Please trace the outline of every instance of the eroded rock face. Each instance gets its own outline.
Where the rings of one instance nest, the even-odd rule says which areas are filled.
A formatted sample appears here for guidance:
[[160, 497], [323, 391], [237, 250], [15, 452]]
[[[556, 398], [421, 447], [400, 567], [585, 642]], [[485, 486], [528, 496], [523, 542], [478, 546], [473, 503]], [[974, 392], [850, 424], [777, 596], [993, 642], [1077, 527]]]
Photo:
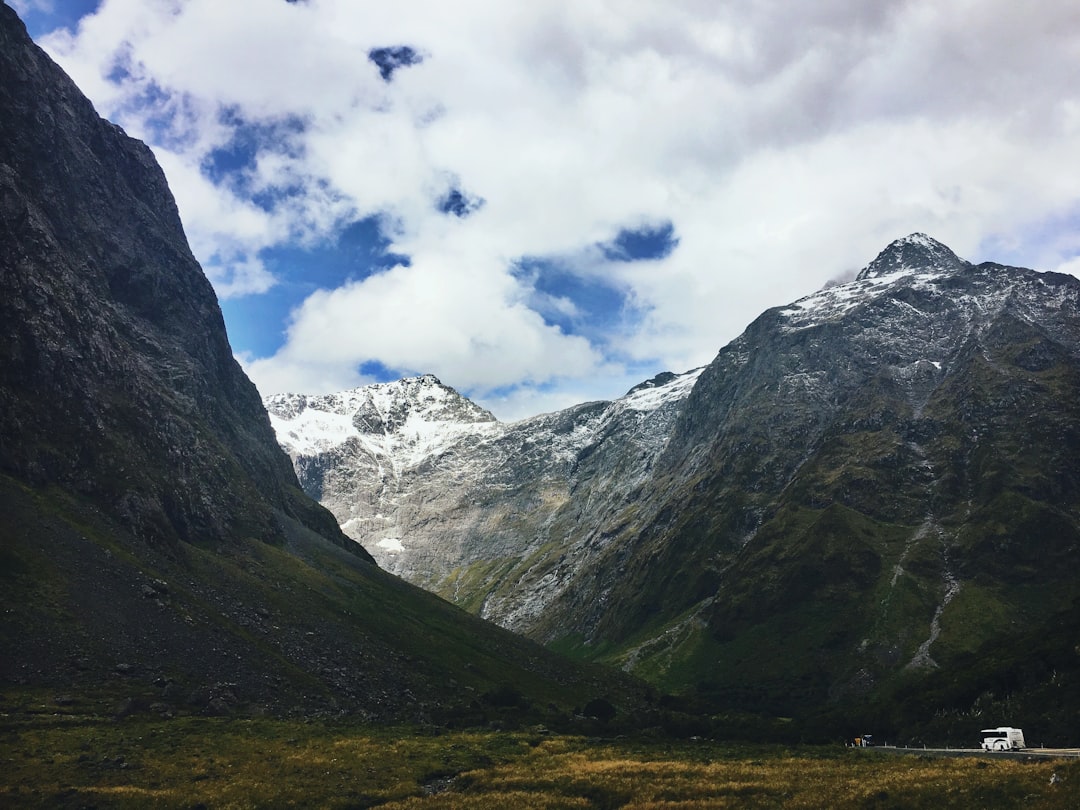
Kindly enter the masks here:
[[[610, 553], [591, 562], [546, 613], [538, 631], [555, 638], [565, 626], [595, 643], [646, 638], [626, 650], [629, 664], [700, 679], [728, 699], [778, 707], [852, 698], [905, 673], [935, 671], [985, 643], [1023, 631], [1016, 615], [1043, 622], [1027, 588], [1042, 582], [1041, 611], [1068, 610], [1079, 584], [1068, 562], [1080, 548], [1080, 280], [990, 263], [971, 265], [931, 238], [918, 234], [894, 242], [853, 281], [766, 312], [706, 368], [682, 408], [641, 503], [642, 527], [615, 536]], [[805, 694], [789, 691], [792, 671], [804, 680]]]
[[[407, 427], [381, 434], [361, 425], [317, 447], [288, 408], [275, 413], [274, 424], [308, 488], [393, 570], [533, 638], [597, 650], [672, 689], [701, 688], [733, 704], [780, 712], [871, 694], [894, 678], [933, 673], [975, 649], [1021, 632], [1010, 617], [1067, 609], [1080, 586], [1070, 561], [1080, 548], [1080, 280], [990, 263], [972, 265], [929, 236], [914, 234], [888, 245], [855, 279], [762, 314], [703, 371], [660, 380], [613, 403], [592, 403], [508, 426], [486, 421], [456, 424], [432, 445], [406, 438]], [[1035, 609], [1031, 594], [1035, 583], [1045, 585]], [[325, 410], [348, 423], [349, 410]]]
[[326, 396], [276, 395], [264, 400], [280, 442], [292, 458], [304, 488], [337, 515], [345, 532], [369, 548], [383, 567], [515, 630], [528, 632], [549, 602], [571, 582], [576, 567], [605, 544], [602, 534], [615, 515], [631, 510], [667, 438], [668, 431], [697, 376], [697, 371], [682, 375], [667, 374], [636, 388], [615, 402], [595, 402], [505, 425], [430, 375]]
[[300, 496], [289, 461], [279, 451], [256, 390], [233, 359], [214, 292], [188, 248], [173, 198], [150, 149], [100, 117], [67, 76], [30, 41], [13, 11], [4, 6], [0, 38], [0, 390], [0, 469], [35, 484], [60, 484], [94, 497], [152, 542], [220, 543], [237, 534], [282, 542], [281, 514], [344, 541], [329, 516]]
[[[0, 3], [0, 679], [6, 694], [52, 689], [65, 705], [87, 704], [120, 717], [134, 712], [228, 714], [271, 711], [411, 723], [486, 723], [509, 713], [549, 724], [599, 695], [612, 693], [623, 717], [637, 716], [645, 690], [629, 678], [574, 664], [381, 571], [359, 545], [342, 534], [331, 514], [302, 493], [254, 388], [233, 360], [213, 291], [187, 248], [172, 197], [149, 150], [98, 116], [65, 75], [31, 42], [13, 10]], [[513, 687], [515, 707], [493, 707], [484, 697]], [[378, 429], [394, 430], [399, 416], [383, 412]]]

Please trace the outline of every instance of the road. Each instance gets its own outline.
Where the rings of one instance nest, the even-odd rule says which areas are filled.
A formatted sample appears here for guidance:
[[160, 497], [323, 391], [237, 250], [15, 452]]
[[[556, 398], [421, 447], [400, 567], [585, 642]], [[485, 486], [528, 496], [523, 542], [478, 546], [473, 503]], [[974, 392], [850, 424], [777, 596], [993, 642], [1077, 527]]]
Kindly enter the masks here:
[[999, 752], [990, 752], [977, 748], [964, 749], [958, 748], [948, 748], [900, 747], [888, 745], [874, 746], [865, 749], [893, 753], [939, 756], [974, 757], [1017, 759], [1066, 758], [1080, 758], [1080, 748], [1028, 748], [1019, 750]]

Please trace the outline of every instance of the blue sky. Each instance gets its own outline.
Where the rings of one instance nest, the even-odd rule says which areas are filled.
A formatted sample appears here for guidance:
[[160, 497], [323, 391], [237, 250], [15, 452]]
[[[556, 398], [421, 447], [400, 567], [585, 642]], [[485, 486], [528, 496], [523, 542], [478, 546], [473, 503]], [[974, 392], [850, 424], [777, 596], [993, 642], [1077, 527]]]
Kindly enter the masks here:
[[724, 3], [555, 0], [534, 3], [336, 0], [179, 0], [18, 0], [12, 3], [37, 41], [66, 69], [103, 115], [151, 145], [171, 182], [192, 248], [218, 291], [234, 351], [264, 395], [281, 391], [323, 392], [429, 371], [507, 419], [617, 395], [662, 370], [682, 371], [706, 363], [762, 310], [789, 302], [862, 267], [890, 240], [914, 231], [928, 232], [963, 256], [1080, 273], [1079, 189], [1069, 169], [1080, 164], [1080, 15], [1069, 4], [909, 0]]

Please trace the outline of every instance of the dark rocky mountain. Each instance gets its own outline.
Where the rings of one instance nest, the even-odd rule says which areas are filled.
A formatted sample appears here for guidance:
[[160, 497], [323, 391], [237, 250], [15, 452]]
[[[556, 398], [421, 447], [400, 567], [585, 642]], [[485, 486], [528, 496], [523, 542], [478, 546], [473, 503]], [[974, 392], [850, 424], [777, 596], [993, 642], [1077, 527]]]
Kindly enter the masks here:
[[621, 665], [671, 690], [695, 692], [726, 708], [790, 715], [859, 705], [940, 717], [991, 711], [1009, 701], [1038, 715], [1068, 704], [1075, 716], [1080, 658], [1071, 631], [1080, 621], [1080, 342], [1080, 280], [987, 262], [973, 266], [930, 237], [916, 233], [887, 246], [854, 280], [762, 314], [689, 385], [648, 418], [628, 404], [643, 392], [665, 390], [673, 381], [657, 378], [613, 403], [594, 403], [505, 427], [489, 422], [431, 453], [415, 453], [395, 482], [396, 512], [380, 511], [354, 495], [372, 483], [357, 457], [380, 458], [364, 430], [321, 448], [301, 442], [304, 430], [271, 402], [270, 409], [280, 440], [347, 529], [393, 514], [397, 547], [378, 550], [379, 534], [352, 532], [407, 576], [540, 641]]
[[150, 150], [101, 118], [63, 72], [32, 42], [12, 9], [0, 3], [0, 651], [0, 681], [6, 688], [41, 689], [76, 700], [120, 702], [122, 711], [342, 711], [391, 720], [478, 719], [502, 711], [563, 716], [601, 696], [624, 713], [645, 691], [629, 679], [573, 664], [381, 571], [363, 548], [342, 534], [331, 514], [303, 494], [255, 390], [233, 359], [214, 293], [187, 246], [172, 196]]
[[273, 434], [256, 390], [233, 359], [214, 292], [188, 248], [173, 198], [150, 150], [98, 116], [74, 84], [30, 44], [11, 10], [4, 8], [2, 110], [0, 125], [0, 205], [2, 360], [0, 367], [0, 469], [33, 485], [58, 484], [110, 506], [133, 532], [158, 545], [184, 540], [213, 545], [246, 534], [281, 543], [285, 520], [297, 520], [342, 544], [333, 519], [297, 491], [294, 474], [273, 443]]
[[990, 263], [971, 265], [931, 238], [916, 234], [889, 245], [855, 280], [763, 314], [706, 369], [684, 405], [638, 510], [640, 523], [612, 541], [608, 556], [589, 564], [532, 634], [550, 640], [574, 633], [587, 646], [616, 645], [626, 665], [669, 687], [696, 688], [727, 704], [785, 713], [866, 699], [943, 677], [967, 690], [960, 702], [1000, 692], [1020, 654], [1001, 657], [1001, 646], [1022, 650], [1055, 638], [1058, 677], [1075, 685], [1079, 659], [1072, 640], [1055, 629], [1075, 618], [1080, 581], [1075, 564], [1080, 552], [1080, 280]]

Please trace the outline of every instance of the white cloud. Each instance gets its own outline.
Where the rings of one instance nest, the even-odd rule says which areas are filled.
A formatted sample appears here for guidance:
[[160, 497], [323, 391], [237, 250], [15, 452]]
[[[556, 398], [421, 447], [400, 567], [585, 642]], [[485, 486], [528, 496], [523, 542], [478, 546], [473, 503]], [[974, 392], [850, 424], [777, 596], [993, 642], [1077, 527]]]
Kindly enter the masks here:
[[[479, 391], [522, 384], [501, 406], [513, 412], [601, 388], [624, 391], [624, 362], [654, 361], [677, 371], [702, 364], [767, 306], [783, 304], [868, 261], [891, 239], [916, 230], [929, 232], [967, 258], [1075, 268], [1074, 221], [1080, 198], [1068, 168], [1080, 164], [1080, 13], [1067, 3], [967, 0], [946, 4], [924, 0], [719, 3], [552, 0], [542, 3], [421, 0], [397, 4], [332, 0], [305, 2], [107, 0], [73, 35], [55, 34], [46, 44], [104, 113], [153, 144], [171, 181], [194, 249], [222, 295], [256, 292], [273, 282], [258, 256], [268, 246], [317, 240], [348, 219], [380, 213], [393, 225], [393, 250], [410, 256], [413, 264], [312, 296], [298, 307], [281, 352], [246, 363], [262, 390], [343, 387], [361, 380], [356, 363], [374, 358], [391, 367], [438, 373], [450, 385]], [[575, 302], [532, 290], [509, 272], [515, 259], [539, 255], [562, 255], [577, 274], [611, 279], [646, 317], [601, 345], [559, 332], [530, 306], [574, 313]], [[285, 139], [270, 140], [241, 175], [210, 180], [205, 157], [232, 137], [237, 118], [271, 128], [298, 121]], [[659, 261], [619, 264], [590, 249], [626, 226], [672, 222], [680, 245]], [[366, 56], [371, 47], [401, 44], [416, 47], [425, 59], [383, 82]], [[486, 202], [464, 221], [441, 215], [433, 203], [452, 181]], [[254, 192], [276, 201], [256, 205]]]
[[1064, 262], [1056, 268], [1055, 267], [1056, 272], [1074, 275], [1075, 276], [1080, 277], [1080, 255], [1078, 255], [1073, 258]]
[[357, 384], [357, 365], [374, 358], [391, 367], [421, 372], [435, 369], [456, 387], [484, 391], [514, 382], [537, 383], [557, 377], [578, 378], [597, 372], [604, 364], [599, 354], [581, 337], [565, 335], [521, 303], [521, 290], [499, 267], [459, 256], [417, 255], [409, 266], [400, 266], [336, 289], [316, 291], [293, 314], [286, 345], [277, 355], [247, 363], [247, 369], [261, 390], [275, 390], [293, 375], [302, 378], [301, 391], [332, 390]]

